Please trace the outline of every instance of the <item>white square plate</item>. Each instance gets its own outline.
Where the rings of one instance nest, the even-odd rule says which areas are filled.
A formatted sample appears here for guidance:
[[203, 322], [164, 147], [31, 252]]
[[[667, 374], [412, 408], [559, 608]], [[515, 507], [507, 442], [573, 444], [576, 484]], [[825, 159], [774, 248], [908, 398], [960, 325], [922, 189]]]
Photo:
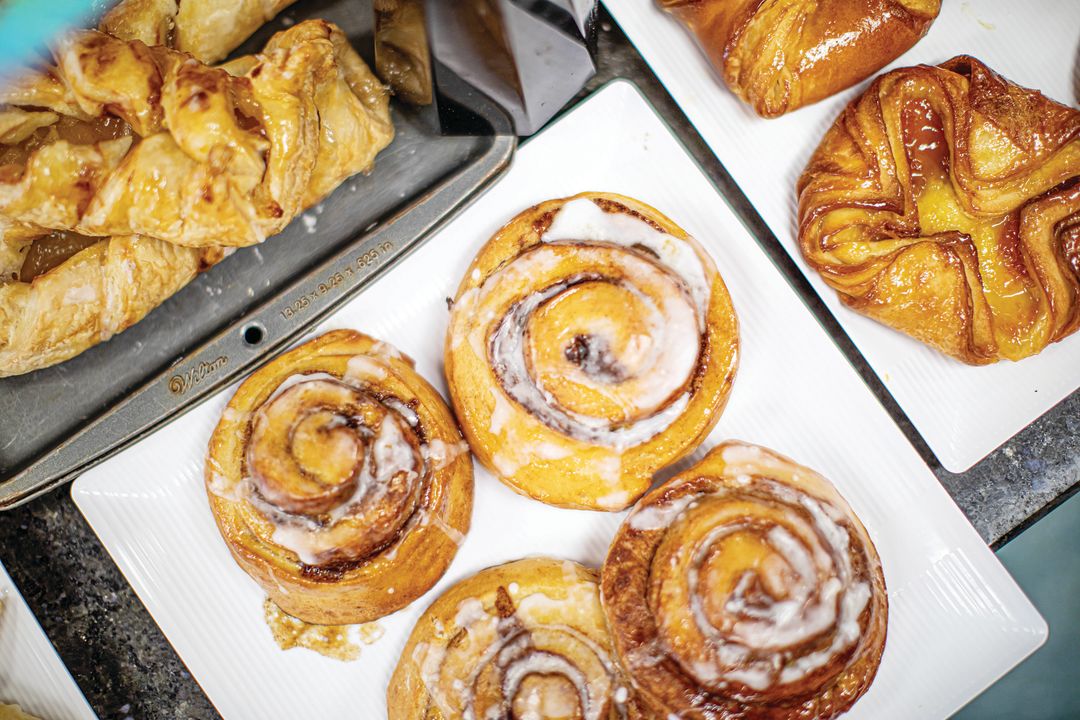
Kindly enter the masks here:
[[[870, 82], [778, 119], [761, 120], [727, 89], [697, 45], [694, 37], [652, 0], [605, 0], [608, 9], [806, 276], [946, 469], [964, 472], [1080, 386], [1080, 336], [1070, 337], [1019, 363], [1004, 361], [988, 367], [969, 367], [843, 306], [835, 294], [803, 260], [796, 241], [797, 211], [795, 183], [824, 134], [846, 104]], [[1040, 90], [1057, 101], [1075, 105], [1080, 89], [1075, 80], [1080, 22], [1080, 3], [1075, 0], [983, 0], [979, 2], [948, 0], [926, 37], [891, 66], [935, 64], [962, 53], [976, 56], [1009, 79]]]
[[[631, 84], [616, 81], [522, 148], [507, 176], [438, 235], [320, 328], [354, 327], [391, 342], [416, 359], [417, 369], [445, 393], [441, 358], [447, 315], [444, 297], [451, 295], [476, 250], [510, 217], [536, 202], [591, 189], [629, 194], [656, 206], [698, 238], [713, 254], [734, 299], [742, 330], [742, 361], [730, 403], [708, 444], [732, 437], [766, 444], [832, 477], [868, 527], [883, 560], [891, 601], [889, 640], [877, 682], [852, 713], [851, 718], [945, 718], [1044, 641], [1045, 624], [830, 340], [667, 128]], [[491, 565], [533, 554], [549, 554], [599, 566], [621, 515], [557, 509], [517, 496], [478, 467], [473, 527], [446, 577], [434, 590], [408, 608], [380, 622], [386, 635], [348, 665], [302, 650], [279, 652], [261, 618], [262, 592], [233, 562], [211, 518], [201, 479], [206, 442], [229, 395], [225, 392], [76, 481], [73, 498], [224, 718], [376, 718], [384, 716], [384, 690], [408, 633], [421, 611], [451, 583]]]
[[0, 704], [17, 704], [27, 713], [51, 720], [97, 720], [96, 716], [4, 568], [0, 565], [0, 600], [3, 606], [0, 610]]

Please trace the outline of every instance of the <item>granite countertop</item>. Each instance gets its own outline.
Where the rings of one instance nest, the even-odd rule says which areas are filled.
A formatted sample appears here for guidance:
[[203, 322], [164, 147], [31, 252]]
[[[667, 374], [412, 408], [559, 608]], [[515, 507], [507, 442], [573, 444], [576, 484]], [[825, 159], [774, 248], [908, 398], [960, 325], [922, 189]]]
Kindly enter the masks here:
[[[101, 719], [206, 719], [219, 717], [76, 509], [66, 489], [62, 489], [0, 516], [0, 557]], [[633, 80], [664, 117], [735, 208], [780, 269], [820, 319], [985, 540], [998, 547], [1073, 493], [1080, 484], [1080, 391], [1072, 395], [965, 474], [945, 472], [875, 376], [723, 168], [606, 13], [602, 17], [599, 44], [599, 72], [582, 95], [618, 76]]]

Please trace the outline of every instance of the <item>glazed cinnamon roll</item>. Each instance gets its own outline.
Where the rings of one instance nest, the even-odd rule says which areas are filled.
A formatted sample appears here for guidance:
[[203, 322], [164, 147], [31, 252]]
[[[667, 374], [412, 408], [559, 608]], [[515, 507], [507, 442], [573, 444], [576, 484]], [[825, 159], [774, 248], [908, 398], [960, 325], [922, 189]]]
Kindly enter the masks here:
[[799, 181], [799, 241], [803, 256], [850, 307], [966, 363], [983, 364], [1031, 356], [1080, 329], [1080, 112], [1006, 80], [972, 57], [956, 57], [939, 67], [921, 66], [898, 69], [878, 78], [862, 96], [851, 102], [825, 136]]
[[767, 449], [730, 441], [712, 450], [702, 461], [651, 492], [637, 504], [616, 535], [603, 568], [602, 597], [616, 652], [638, 695], [656, 717], [743, 718], [750, 720], [821, 720], [843, 714], [871, 686], [885, 645], [888, 607], [881, 564], [873, 544], [858, 518], [833, 486], [817, 473]]
[[480, 460], [514, 490], [544, 502], [565, 507], [617, 510], [628, 506], [650, 486], [655, 471], [690, 452], [715, 425], [729, 395], [737, 366], [738, 325], [729, 294], [711, 258], [692, 237], [656, 210], [632, 198], [604, 193], [588, 193], [539, 204], [515, 217], [481, 249], [462, 282], [452, 306], [445, 357], [450, 394], [467, 439]]
[[327, 333], [280, 356], [244, 381], [228, 404], [210, 441], [205, 478], [211, 510], [234, 559], [284, 612], [308, 623], [335, 625], [367, 622], [402, 608], [432, 587], [447, 569], [469, 527], [472, 501], [472, 462], [450, 412], [437, 392], [414, 371], [412, 361], [388, 345], [353, 331], [341, 330]]
[[614, 660], [601, 606], [596, 573], [576, 563], [548, 558], [531, 558], [489, 568], [453, 586], [426, 611], [413, 630], [392, 677], [387, 695], [389, 720], [462, 720], [474, 718], [560, 718], [588, 720], [644, 719]]
[[940, 11], [941, 0], [789, 0], [766, 2], [759, 0], [658, 0], [658, 4], [689, 27], [730, 89], [762, 117], [774, 117], [824, 99], [872, 75], [912, 47], [927, 31]]

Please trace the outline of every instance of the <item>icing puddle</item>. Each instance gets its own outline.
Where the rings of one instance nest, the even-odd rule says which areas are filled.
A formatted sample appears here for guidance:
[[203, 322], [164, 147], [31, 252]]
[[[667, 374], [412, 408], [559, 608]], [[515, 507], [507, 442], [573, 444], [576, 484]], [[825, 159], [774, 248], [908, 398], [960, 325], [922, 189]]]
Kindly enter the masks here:
[[268, 598], [263, 602], [264, 618], [278, 646], [284, 651], [299, 647], [310, 649], [327, 657], [346, 662], [358, 659], [363, 646], [372, 644], [382, 637], [385, 630], [375, 622], [357, 625], [318, 625], [310, 624], [288, 615]]

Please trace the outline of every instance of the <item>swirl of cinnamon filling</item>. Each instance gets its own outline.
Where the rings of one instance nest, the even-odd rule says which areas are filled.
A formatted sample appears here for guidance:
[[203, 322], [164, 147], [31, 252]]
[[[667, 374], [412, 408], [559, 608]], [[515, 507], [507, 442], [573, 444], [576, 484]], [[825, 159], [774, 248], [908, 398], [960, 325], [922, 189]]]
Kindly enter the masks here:
[[453, 303], [447, 342], [446, 365], [452, 398], [470, 444], [483, 463], [517, 491], [553, 505], [621, 510], [646, 490], [656, 470], [690, 451], [714, 426], [727, 399], [737, 363], [737, 323], [728, 293], [711, 259], [693, 239], [656, 210], [627, 197], [588, 192], [572, 198], [549, 201], [523, 212], [492, 238], [478, 254]]
[[432, 605], [415, 626], [388, 689], [389, 720], [446, 720], [490, 718], [563, 718], [567, 720], [610, 720], [642, 717], [613, 658], [601, 608], [595, 572], [572, 562], [543, 558], [532, 558], [490, 568], [457, 584]]
[[603, 598], [617, 653], [642, 698], [655, 712], [698, 717], [793, 718], [810, 719], [831, 718], [847, 710], [872, 684], [884, 648], [887, 620], [887, 600], [880, 560], [863, 526], [834, 487], [818, 474], [770, 451], [741, 443], [724, 443], [702, 461], [646, 496], [630, 515], [615, 538], [603, 570]]
[[[342, 624], [369, 621], [403, 607], [431, 587], [445, 571], [470, 523], [472, 483], [471, 462], [450, 412], [433, 388], [417, 375], [410, 361], [389, 346], [352, 331], [334, 331], [292, 350], [255, 373], [237, 389], [212, 437], [206, 468], [207, 491], [220, 530], [239, 565], [263, 586], [277, 605], [291, 615], [316, 624]], [[424, 564], [415, 563], [416, 553], [422, 553]]]

